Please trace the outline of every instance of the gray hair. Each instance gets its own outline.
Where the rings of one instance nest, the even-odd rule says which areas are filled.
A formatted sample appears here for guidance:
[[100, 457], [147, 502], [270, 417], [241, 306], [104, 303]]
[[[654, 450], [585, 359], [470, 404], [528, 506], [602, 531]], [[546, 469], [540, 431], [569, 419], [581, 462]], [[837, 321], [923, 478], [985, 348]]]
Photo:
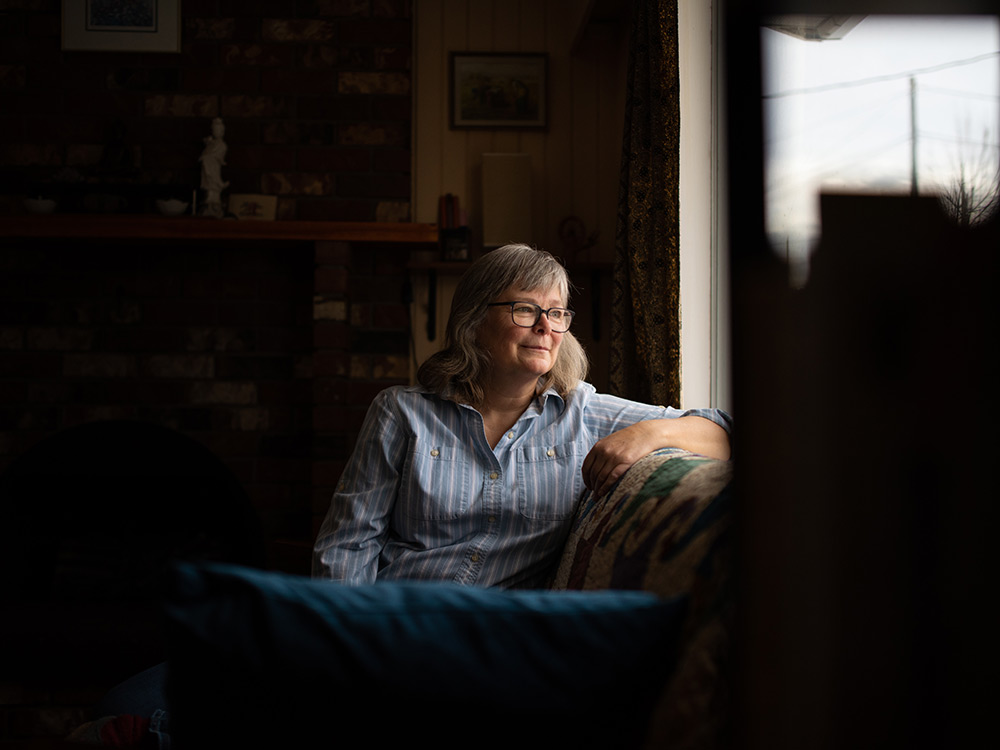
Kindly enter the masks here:
[[[478, 334], [487, 314], [486, 302], [495, 300], [506, 289], [517, 286], [527, 291], [557, 287], [565, 305], [569, 303], [571, 284], [567, 271], [560, 261], [549, 253], [523, 244], [510, 244], [488, 252], [475, 261], [459, 281], [453, 298], [446, 328], [444, 348], [427, 359], [418, 369], [417, 381], [426, 388], [444, 397], [473, 405], [481, 405], [484, 395], [483, 380], [490, 367], [490, 356], [478, 345]], [[562, 333], [562, 341], [554, 368], [539, 378], [537, 391], [541, 392], [551, 387], [565, 399], [587, 375], [589, 363], [586, 353], [571, 332]]]

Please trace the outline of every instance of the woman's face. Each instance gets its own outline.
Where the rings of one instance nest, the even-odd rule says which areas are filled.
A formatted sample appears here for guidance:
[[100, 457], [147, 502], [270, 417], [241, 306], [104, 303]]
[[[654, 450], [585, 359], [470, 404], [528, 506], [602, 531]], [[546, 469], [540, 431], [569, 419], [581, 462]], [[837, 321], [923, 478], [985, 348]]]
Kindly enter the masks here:
[[[491, 372], [494, 382], [505, 380], [534, 380], [548, 372], [554, 367], [564, 333], [553, 332], [547, 316], [543, 313], [536, 324], [529, 328], [520, 327], [513, 322], [510, 308], [505, 306], [490, 307], [478, 335], [479, 344], [491, 355]], [[561, 296], [558, 288], [527, 291], [513, 285], [491, 302], [527, 301], [536, 304], [542, 308], [565, 307], [567, 303]]]

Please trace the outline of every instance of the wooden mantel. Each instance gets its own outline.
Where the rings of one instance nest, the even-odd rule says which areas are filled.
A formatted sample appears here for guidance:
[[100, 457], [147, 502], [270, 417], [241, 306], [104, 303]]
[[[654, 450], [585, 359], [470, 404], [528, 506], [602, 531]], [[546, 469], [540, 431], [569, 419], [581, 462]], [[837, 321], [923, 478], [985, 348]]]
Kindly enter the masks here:
[[418, 244], [434, 244], [438, 242], [438, 227], [433, 224], [382, 222], [264, 221], [247, 221], [193, 217], [166, 217], [150, 215], [51, 214], [0, 217], [0, 237], [47, 238], [166, 239], [336, 241]]

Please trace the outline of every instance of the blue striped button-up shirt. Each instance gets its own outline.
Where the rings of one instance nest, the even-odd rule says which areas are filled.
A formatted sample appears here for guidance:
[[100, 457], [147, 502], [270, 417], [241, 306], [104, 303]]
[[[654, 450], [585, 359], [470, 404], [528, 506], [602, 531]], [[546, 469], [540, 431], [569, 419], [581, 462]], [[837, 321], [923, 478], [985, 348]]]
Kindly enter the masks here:
[[729, 415], [717, 410], [680, 410], [637, 403], [597, 392], [588, 383], [581, 383], [565, 401], [552, 390], [538, 396], [493, 449], [486, 439], [482, 416], [474, 408], [445, 400], [419, 387], [391, 387], [376, 395], [364, 422], [353, 454], [344, 472], [314, 546], [313, 576], [355, 584], [404, 579], [433, 580], [502, 587], [535, 585], [556, 559], [568, 533], [569, 520], [584, 489], [581, 464], [597, 440], [640, 420], [695, 415], [705, 417], [729, 429]]

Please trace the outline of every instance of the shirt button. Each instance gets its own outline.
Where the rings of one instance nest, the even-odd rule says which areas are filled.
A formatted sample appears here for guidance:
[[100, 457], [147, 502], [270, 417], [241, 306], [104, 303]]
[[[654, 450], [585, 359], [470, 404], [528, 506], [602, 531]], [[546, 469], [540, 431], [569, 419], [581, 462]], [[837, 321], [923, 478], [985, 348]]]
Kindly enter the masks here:
[[499, 474], [497, 472], [494, 472], [490, 473], [489, 477], [491, 480], [495, 480], [498, 478]]
[[515, 437], [515, 433], [512, 431], [507, 434], [508, 439], [512, 439]]
[[430, 451], [430, 456], [435, 457], [439, 456], [439, 452], [440, 453], [438, 449], [434, 449]]
[[488, 518], [488, 522], [491, 523], [491, 524], [496, 522], [496, 516], [494, 515], [490, 515]]
[[470, 557], [470, 559], [473, 563], [478, 562], [479, 558], [479, 554], [474, 552]]
[[547, 456], [551, 457], [555, 456], [555, 450], [551, 448], [547, 450]]

